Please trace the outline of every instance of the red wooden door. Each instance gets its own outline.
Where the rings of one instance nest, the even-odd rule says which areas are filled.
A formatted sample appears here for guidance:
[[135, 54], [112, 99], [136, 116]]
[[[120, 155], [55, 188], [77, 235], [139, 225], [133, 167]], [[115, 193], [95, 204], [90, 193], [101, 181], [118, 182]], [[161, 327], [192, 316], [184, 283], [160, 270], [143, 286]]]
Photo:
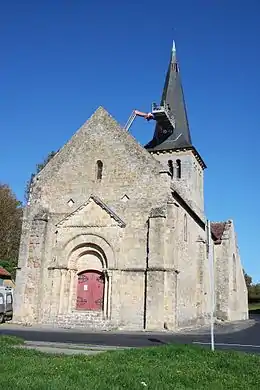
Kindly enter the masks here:
[[77, 298], [77, 303], [76, 308], [79, 310], [90, 310], [99, 311], [103, 309], [104, 285], [104, 277], [102, 273], [93, 271], [88, 271], [82, 273], [78, 275]]

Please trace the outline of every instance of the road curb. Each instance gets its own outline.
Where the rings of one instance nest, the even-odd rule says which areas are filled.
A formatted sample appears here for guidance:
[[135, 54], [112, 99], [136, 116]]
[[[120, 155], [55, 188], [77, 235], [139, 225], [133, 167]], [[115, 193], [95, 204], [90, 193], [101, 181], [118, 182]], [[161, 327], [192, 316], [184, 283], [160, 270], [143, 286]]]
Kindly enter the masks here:
[[11, 347], [16, 348], [27, 350], [33, 350], [48, 354], [54, 354], [77, 355], [95, 355], [101, 353], [112, 351], [130, 349], [132, 347], [109, 346], [101, 345], [83, 344], [85, 345], [80, 344], [62, 343], [54, 342], [26, 341], [21, 345], [15, 345]]
[[[129, 331], [121, 329], [113, 330], [97, 330], [78, 328], [63, 328], [53, 327], [41, 324], [37, 325], [31, 325], [19, 324], [11, 322], [0, 325], [0, 329], [14, 331], [18, 330], [23, 331], [42, 332], [65, 333], [97, 334], [112, 335], [123, 334], [134, 335], [161, 336], [168, 335], [177, 336], [191, 334], [207, 334], [210, 332], [210, 328], [209, 324], [201, 326], [184, 328], [174, 331], [165, 330], [159, 331], [153, 331], [153, 332], [144, 330], [138, 331], [133, 330]], [[215, 323], [214, 330], [216, 334], [224, 334], [238, 332], [249, 328], [255, 325], [257, 321], [253, 319], [244, 320], [233, 322], [221, 322], [219, 321]]]
[[131, 347], [111, 346], [102, 345], [94, 344], [77, 344], [67, 343], [55, 342], [35, 341], [25, 341], [23, 345], [25, 346], [36, 347], [47, 347], [59, 349], [60, 348], [72, 349], [77, 350], [75, 349], [86, 350], [102, 350], [106, 351], [113, 350], [118, 350], [131, 349]]
[[[214, 333], [217, 334], [226, 334], [239, 332], [248, 329], [252, 327], [256, 324], [256, 320], [252, 319], [249, 320], [232, 322], [221, 323], [223, 322], [218, 322], [214, 324]], [[189, 334], [198, 335], [196, 334], [202, 335], [206, 335], [210, 333], [210, 328], [211, 327], [207, 326], [205, 327], [195, 328], [197, 329], [192, 328], [182, 329], [175, 334], [181, 335], [185, 335]]]

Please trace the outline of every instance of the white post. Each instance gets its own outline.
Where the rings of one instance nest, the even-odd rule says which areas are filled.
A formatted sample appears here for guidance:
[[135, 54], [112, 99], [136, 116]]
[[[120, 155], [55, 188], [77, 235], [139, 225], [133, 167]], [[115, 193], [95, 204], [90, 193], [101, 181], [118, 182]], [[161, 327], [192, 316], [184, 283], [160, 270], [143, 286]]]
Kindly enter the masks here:
[[215, 350], [214, 339], [214, 321], [215, 301], [215, 293], [214, 272], [214, 262], [213, 247], [211, 237], [211, 224], [209, 220], [207, 222], [207, 246], [208, 252], [209, 268], [210, 288], [210, 292], [211, 308], [210, 312], [211, 320], [211, 350], [213, 351]]

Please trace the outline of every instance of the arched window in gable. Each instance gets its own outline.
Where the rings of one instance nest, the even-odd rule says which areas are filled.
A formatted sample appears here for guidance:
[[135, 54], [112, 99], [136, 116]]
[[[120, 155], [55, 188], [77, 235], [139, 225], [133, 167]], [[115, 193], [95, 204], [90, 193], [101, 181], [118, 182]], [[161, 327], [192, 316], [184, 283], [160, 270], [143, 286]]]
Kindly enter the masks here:
[[181, 160], [179, 159], [177, 160], [176, 161], [176, 175], [179, 180], [181, 177]]
[[103, 168], [103, 162], [100, 160], [98, 160], [96, 164], [96, 177], [97, 181], [101, 181], [102, 180]]

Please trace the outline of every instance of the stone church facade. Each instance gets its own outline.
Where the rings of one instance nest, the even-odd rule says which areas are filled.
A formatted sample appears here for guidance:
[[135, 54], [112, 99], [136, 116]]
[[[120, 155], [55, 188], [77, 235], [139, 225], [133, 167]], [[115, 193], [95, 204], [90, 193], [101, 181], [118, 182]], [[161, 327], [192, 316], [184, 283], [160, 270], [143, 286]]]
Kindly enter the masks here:
[[[141, 330], [174, 330], [208, 322], [211, 308], [208, 253], [203, 182], [205, 163], [192, 143], [187, 117], [176, 53], [173, 49], [163, 92], [162, 104], [166, 103], [175, 121], [174, 131], [157, 122], [153, 139], [144, 147], [119, 125], [104, 108], [100, 107], [49, 162], [35, 178], [31, 188], [30, 198], [24, 212], [18, 269], [16, 279], [14, 321], [31, 324], [42, 323], [56, 326], [107, 329], [115, 328]], [[212, 223], [211, 239], [214, 255], [215, 281], [215, 316], [223, 321], [248, 319], [247, 295], [233, 221]]]

